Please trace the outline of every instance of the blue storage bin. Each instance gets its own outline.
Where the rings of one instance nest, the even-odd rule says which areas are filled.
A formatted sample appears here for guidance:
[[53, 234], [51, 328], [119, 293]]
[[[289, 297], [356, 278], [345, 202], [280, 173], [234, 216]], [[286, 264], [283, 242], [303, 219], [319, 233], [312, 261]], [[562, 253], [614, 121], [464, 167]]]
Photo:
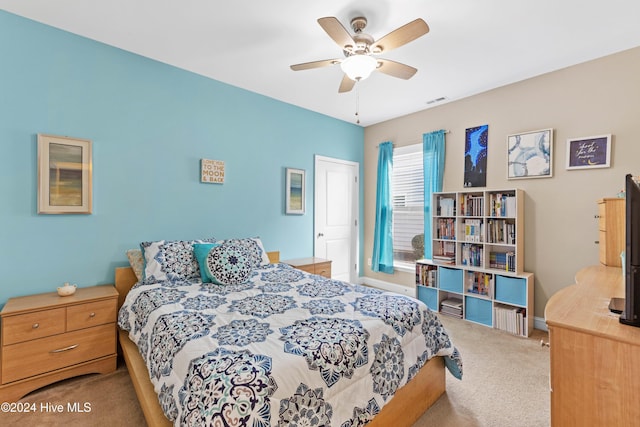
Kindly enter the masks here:
[[465, 300], [464, 315], [465, 319], [491, 327], [494, 325], [492, 319], [493, 313], [492, 304], [490, 300], [468, 296], [465, 296]]
[[418, 299], [423, 302], [432, 310], [438, 312], [438, 292], [436, 288], [417, 285]]
[[523, 306], [526, 306], [527, 288], [525, 278], [521, 278], [496, 275], [495, 288], [495, 297], [496, 301]]
[[438, 281], [440, 289], [447, 291], [459, 293], [463, 293], [463, 270], [444, 267], [439, 267], [439, 281]]

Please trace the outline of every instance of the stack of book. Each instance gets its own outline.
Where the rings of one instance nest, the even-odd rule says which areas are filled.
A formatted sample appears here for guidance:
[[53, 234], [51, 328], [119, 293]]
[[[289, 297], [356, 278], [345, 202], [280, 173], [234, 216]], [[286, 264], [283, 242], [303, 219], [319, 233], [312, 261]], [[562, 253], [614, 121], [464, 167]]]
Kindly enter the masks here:
[[461, 318], [463, 317], [463, 311], [462, 300], [455, 298], [451, 297], [442, 301], [440, 307], [440, 311], [442, 314], [454, 317]]

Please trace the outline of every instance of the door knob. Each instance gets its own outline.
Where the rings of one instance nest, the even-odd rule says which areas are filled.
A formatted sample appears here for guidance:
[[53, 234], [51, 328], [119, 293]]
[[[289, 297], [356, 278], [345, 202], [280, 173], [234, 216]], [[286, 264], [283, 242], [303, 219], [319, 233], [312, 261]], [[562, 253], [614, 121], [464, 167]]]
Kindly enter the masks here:
[[319, 238], [324, 236], [324, 234], [322, 233], [318, 233], [317, 237]]

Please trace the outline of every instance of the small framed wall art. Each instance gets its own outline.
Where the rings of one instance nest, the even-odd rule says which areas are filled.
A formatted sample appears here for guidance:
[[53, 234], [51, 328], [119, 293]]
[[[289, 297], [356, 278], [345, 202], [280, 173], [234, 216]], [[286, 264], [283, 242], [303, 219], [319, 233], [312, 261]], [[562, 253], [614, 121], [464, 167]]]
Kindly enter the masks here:
[[552, 177], [553, 141], [553, 128], [521, 133], [507, 136], [507, 142], [508, 148], [507, 153], [508, 169], [508, 179], [539, 178]]
[[90, 140], [48, 135], [38, 134], [38, 214], [92, 214], [92, 144]]
[[213, 183], [224, 184], [225, 174], [225, 162], [220, 160], [201, 159], [201, 182], [206, 183]]
[[287, 214], [301, 215], [305, 213], [305, 171], [301, 169], [286, 168], [285, 201], [286, 205], [285, 212]]
[[567, 140], [566, 165], [566, 170], [581, 169], [604, 168], [610, 167], [611, 145], [611, 134], [597, 136], [569, 139]]

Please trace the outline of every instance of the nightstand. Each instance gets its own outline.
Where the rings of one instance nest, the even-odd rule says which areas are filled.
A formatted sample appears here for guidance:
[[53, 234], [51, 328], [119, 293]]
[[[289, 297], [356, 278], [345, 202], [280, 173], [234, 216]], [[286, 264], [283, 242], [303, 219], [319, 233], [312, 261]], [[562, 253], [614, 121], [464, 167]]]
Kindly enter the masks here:
[[80, 288], [71, 296], [61, 297], [56, 292], [13, 298], [9, 299], [0, 313], [1, 352], [0, 387], [0, 401], [13, 402], [37, 388], [71, 377], [91, 373], [107, 373], [116, 370], [116, 325], [118, 292], [111, 284]]
[[310, 273], [319, 275], [323, 276], [327, 278], [331, 278], [331, 265], [332, 261], [326, 259], [315, 257], [306, 257], [308, 258], [303, 258], [287, 260], [283, 261], [282, 262], [296, 268]]

